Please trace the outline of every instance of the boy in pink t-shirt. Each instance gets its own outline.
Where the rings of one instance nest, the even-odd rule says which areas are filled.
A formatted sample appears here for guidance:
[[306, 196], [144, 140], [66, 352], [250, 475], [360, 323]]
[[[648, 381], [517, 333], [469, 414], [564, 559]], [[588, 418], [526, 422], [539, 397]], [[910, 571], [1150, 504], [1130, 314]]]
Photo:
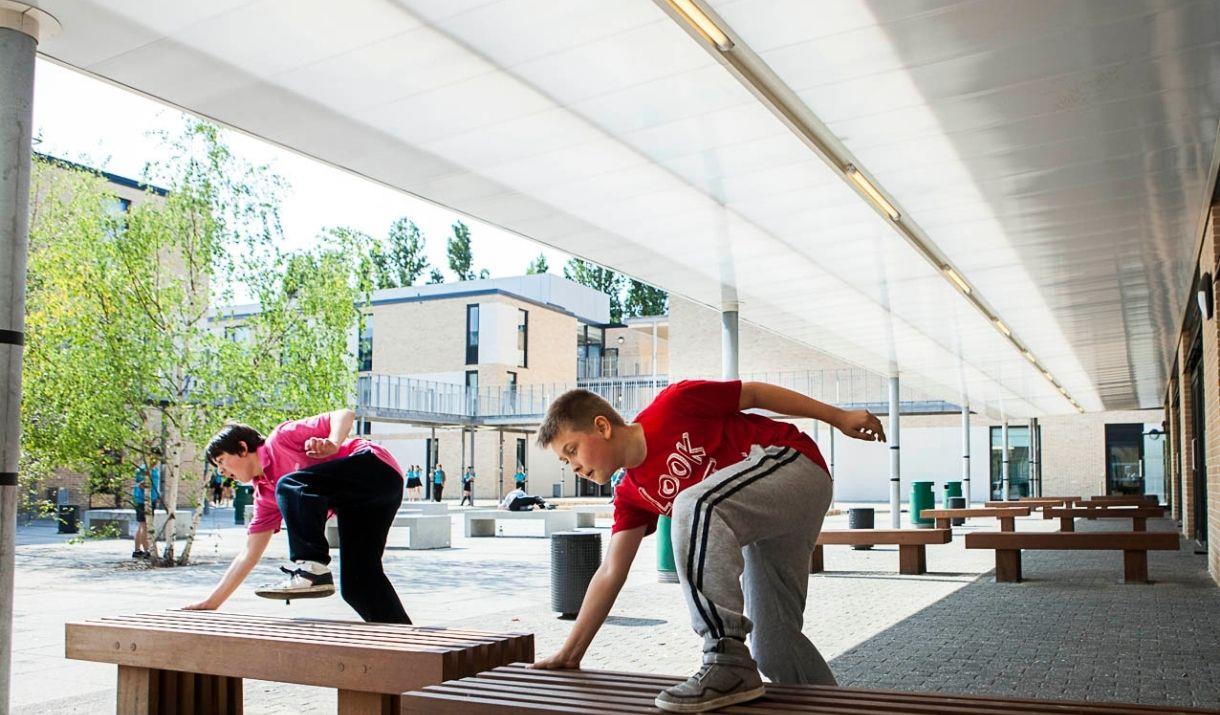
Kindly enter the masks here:
[[410, 624], [410, 620], [384, 572], [381, 561], [389, 531], [403, 496], [403, 471], [385, 447], [361, 438], [348, 438], [355, 418], [352, 410], [344, 409], [278, 425], [265, 440], [255, 428], [235, 423], [227, 424], [208, 444], [205, 457], [224, 475], [254, 486], [254, 509], [245, 550], [237, 556], [208, 599], [186, 607], [191, 610], [215, 610], [232, 594], [258, 562], [273, 534], [286, 524], [292, 567], [281, 567], [287, 576], [281, 583], [255, 591], [267, 598], [314, 598], [332, 595], [335, 589], [324, 525], [330, 512], [336, 516], [340, 542], [342, 598], [366, 621]]
[[574, 629], [558, 652], [533, 664], [537, 668], [576, 668], [614, 603], [644, 536], [655, 530], [659, 514], [672, 517], [671, 538], [681, 588], [696, 632], [703, 638], [703, 667], [691, 678], [658, 694], [655, 705], [671, 712], [701, 712], [757, 698], [765, 692], [759, 671], [778, 683], [836, 684], [823, 656], [802, 632], [810, 557], [832, 496], [832, 479], [815, 443], [793, 425], [744, 411], [754, 409], [826, 422], [854, 439], [885, 441], [880, 422], [865, 410], [846, 411], [777, 386], [756, 382], [682, 381], [665, 388], [629, 425], [604, 399], [586, 390], [572, 390], [556, 399], [538, 433], [538, 445], [551, 448], [580, 477], [605, 485], [620, 468], [627, 471], [615, 490], [612, 534], [606, 556], [588, 587]]

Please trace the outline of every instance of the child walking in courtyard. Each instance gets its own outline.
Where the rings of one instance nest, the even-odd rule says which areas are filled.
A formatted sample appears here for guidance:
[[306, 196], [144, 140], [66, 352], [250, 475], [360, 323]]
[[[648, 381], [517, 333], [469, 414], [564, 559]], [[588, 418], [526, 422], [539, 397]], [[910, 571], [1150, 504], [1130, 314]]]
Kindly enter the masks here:
[[402, 469], [384, 447], [359, 437], [348, 439], [355, 416], [348, 408], [278, 425], [266, 439], [252, 427], [234, 423], [226, 425], [208, 444], [205, 457], [226, 476], [254, 486], [254, 516], [248, 528], [247, 544], [206, 599], [186, 607], [190, 610], [215, 610], [237, 589], [258, 562], [281, 522], [287, 527], [291, 567], [280, 567], [287, 576], [281, 583], [255, 591], [260, 596], [283, 599], [324, 597], [335, 593], [325, 526], [330, 511], [336, 516], [340, 542], [340, 582], [342, 598], [366, 621], [410, 624], [410, 620], [383, 569], [382, 558], [389, 530], [403, 497]]
[[604, 399], [586, 390], [571, 390], [554, 401], [538, 434], [538, 445], [551, 448], [580, 477], [605, 485], [620, 467], [626, 472], [615, 492], [612, 534], [606, 557], [590, 583], [574, 627], [559, 652], [534, 664], [536, 668], [576, 668], [617, 598], [643, 537], [655, 530], [659, 514], [672, 516], [671, 535], [681, 588], [696, 632], [703, 638], [702, 667], [691, 678], [658, 694], [655, 705], [670, 712], [701, 712], [758, 698], [765, 692], [759, 671], [775, 683], [835, 684], [835, 679], [819, 651], [802, 633], [810, 557], [832, 496], [832, 479], [815, 443], [792, 425], [743, 411], [753, 409], [826, 422], [854, 439], [885, 441], [880, 421], [866, 410], [845, 411], [777, 386], [755, 382], [682, 381], [667, 388], [629, 425]]

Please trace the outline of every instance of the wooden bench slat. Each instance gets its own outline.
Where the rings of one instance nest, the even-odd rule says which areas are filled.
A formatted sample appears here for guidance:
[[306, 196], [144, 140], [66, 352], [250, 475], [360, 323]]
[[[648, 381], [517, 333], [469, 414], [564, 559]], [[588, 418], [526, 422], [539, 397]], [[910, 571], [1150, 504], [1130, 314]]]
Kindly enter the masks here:
[[1031, 507], [1017, 507], [1000, 507], [941, 509], [925, 509], [921, 511], [922, 518], [963, 518], [986, 517], [1028, 517], [1031, 513]]
[[1053, 532], [979, 532], [965, 535], [965, 548], [970, 549], [1110, 550], [1142, 549], [1147, 550], [1178, 550], [1180, 537], [1174, 532], [1115, 532], [1075, 532], [1071, 533]]
[[936, 529], [833, 529], [821, 530], [816, 543], [826, 545], [877, 545], [888, 544], [893, 545], [946, 544], [952, 541], [952, 531], [948, 529]]
[[[558, 712], [579, 713], [591, 712], [622, 713], [656, 712], [651, 703], [660, 690], [682, 680], [677, 677], [595, 671], [536, 671], [517, 666], [509, 666], [403, 695], [403, 713], [546, 714]], [[916, 693], [831, 687], [768, 684], [766, 696], [754, 702], [716, 711], [732, 715], [786, 714], [796, 712], [851, 714], [869, 713], [954, 714], [959, 715], [1058, 714], [1103, 715], [1169, 713], [1216, 713], [1220, 711], [1095, 702], [1084, 703], [1060, 700], [1009, 699], [990, 696]]]
[[[305, 637], [315, 642], [320, 635], [332, 640], [340, 636], [343, 643], [350, 643], [353, 639], [375, 643], [384, 643], [388, 648], [398, 644], [413, 646], [430, 644], [439, 647], [463, 648], [485, 643], [493, 643], [509, 638], [531, 638], [530, 634], [514, 633], [499, 634], [475, 631], [456, 631], [452, 633], [420, 627], [338, 621], [303, 622], [296, 619], [256, 619], [240, 623], [221, 620], [209, 621], [206, 613], [183, 611], [169, 611], [161, 613], [144, 614], [122, 617], [103, 617], [89, 622], [122, 626], [136, 625], [187, 632], [193, 631], [287, 638]], [[197, 620], [191, 623], [186, 620], [193, 617]]]
[[[521, 656], [533, 657], [533, 634], [505, 634], [460, 631], [451, 639], [442, 628], [348, 622], [302, 621], [260, 617], [252, 618], [210, 613], [170, 611], [65, 624], [65, 648], [67, 657], [120, 665], [130, 692], [143, 692], [146, 699], [156, 690], [156, 701], [172, 708], [182, 698], [194, 702], [209, 698], [219, 703], [222, 686], [215, 678], [249, 678], [330, 687], [345, 691], [386, 694], [396, 698], [404, 691], [463, 677]], [[141, 669], [163, 674], [142, 687], [138, 673]], [[240, 692], [240, 681], [224, 684], [223, 690]]]
[[[476, 679], [495, 679], [527, 686], [532, 683], [545, 683], [549, 681], [577, 683], [597, 682], [613, 688], [623, 688], [646, 692], [675, 684], [683, 679], [678, 677], [643, 673], [627, 673], [599, 670], [536, 670], [523, 665], [514, 664], [487, 671], [461, 681], [466, 682]], [[767, 684], [768, 691], [786, 695], [810, 693], [819, 694], [831, 694], [839, 697], [888, 698], [906, 700], [921, 694], [893, 690], [846, 688], [822, 686]], [[936, 698], [968, 703], [977, 702], [1000, 702], [1010, 705], [1030, 704], [1042, 707], [1059, 704], [1067, 707], [1088, 709], [1096, 707], [1105, 712], [1112, 712], [1112, 706], [1104, 703], [1083, 703], [1059, 700], [1013, 699], [982, 695], [960, 694], [936, 694]], [[1182, 712], [1182, 708], [1148, 705], [1134, 705], [1136, 712]], [[1192, 713], [1213, 713], [1218, 711], [1199, 709], [1187, 709]]]

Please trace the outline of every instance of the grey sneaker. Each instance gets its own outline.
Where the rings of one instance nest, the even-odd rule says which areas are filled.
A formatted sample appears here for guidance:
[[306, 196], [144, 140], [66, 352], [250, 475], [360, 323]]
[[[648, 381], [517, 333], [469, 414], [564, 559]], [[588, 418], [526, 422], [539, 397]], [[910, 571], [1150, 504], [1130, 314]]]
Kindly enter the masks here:
[[666, 689], [657, 696], [654, 702], [657, 708], [667, 712], [690, 713], [699, 713], [756, 699], [765, 693], [765, 687], [744, 643], [730, 639], [722, 639], [704, 654], [704, 662], [699, 671], [684, 682]]

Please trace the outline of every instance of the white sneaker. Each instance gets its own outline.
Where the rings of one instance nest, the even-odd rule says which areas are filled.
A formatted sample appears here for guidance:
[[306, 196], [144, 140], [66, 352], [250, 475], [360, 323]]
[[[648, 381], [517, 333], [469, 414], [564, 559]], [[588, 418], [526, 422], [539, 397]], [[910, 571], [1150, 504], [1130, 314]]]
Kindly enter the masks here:
[[265, 598], [289, 600], [295, 598], [320, 598], [335, 594], [333, 575], [327, 566], [314, 561], [295, 561], [291, 567], [281, 566], [281, 570], [286, 574], [286, 578], [275, 584], [256, 589], [255, 594]]

